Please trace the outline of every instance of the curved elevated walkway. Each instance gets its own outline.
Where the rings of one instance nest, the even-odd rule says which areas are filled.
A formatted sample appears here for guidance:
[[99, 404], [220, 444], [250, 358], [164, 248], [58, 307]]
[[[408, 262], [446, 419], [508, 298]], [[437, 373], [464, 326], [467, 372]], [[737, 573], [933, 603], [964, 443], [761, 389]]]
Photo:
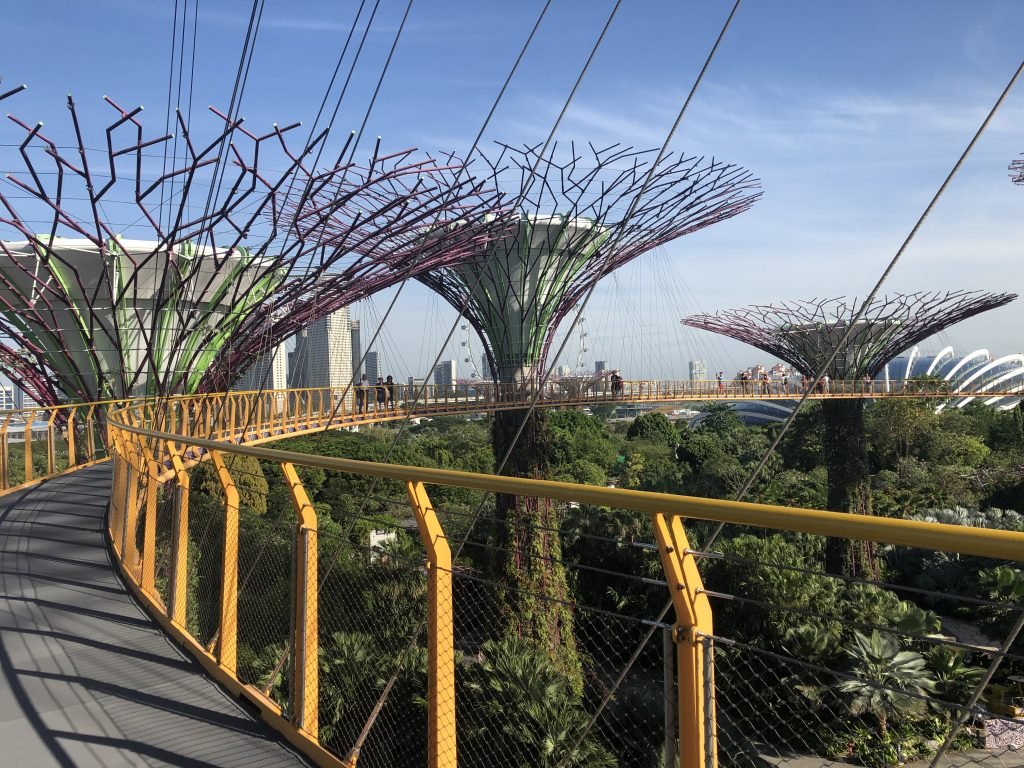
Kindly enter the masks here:
[[307, 766], [305, 762], [276, 738], [273, 731], [230, 698], [170, 641], [131, 598], [114, 572], [103, 535], [105, 514], [110, 492], [110, 464], [104, 464], [57, 478], [0, 499], [0, 765], [44, 767], [180, 766], [185, 768]]

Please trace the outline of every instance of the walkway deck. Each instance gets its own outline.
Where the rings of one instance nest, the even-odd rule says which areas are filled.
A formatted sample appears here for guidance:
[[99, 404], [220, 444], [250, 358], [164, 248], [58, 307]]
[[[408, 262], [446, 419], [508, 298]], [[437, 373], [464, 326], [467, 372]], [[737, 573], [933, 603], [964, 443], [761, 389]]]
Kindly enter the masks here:
[[103, 522], [110, 486], [110, 465], [100, 465], [0, 498], [0, 761], [3, 765], [80, 767], [177, 766], [185, 768], [299, 766], [308, 765], [278, 740], [269, 727], [253, 718], [203, 674], [138, 607], [114, 573], [104, 542]]

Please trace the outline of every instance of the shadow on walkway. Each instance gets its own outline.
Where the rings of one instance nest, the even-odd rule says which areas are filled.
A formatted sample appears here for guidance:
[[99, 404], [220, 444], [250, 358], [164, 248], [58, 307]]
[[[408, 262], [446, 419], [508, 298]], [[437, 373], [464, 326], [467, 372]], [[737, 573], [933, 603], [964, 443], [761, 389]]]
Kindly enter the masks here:
[[177, 766], [184, 768], [306, 766], [274, 733], [204, 676], [198, 666], [173, 645], [128, 594], [115, 574], [106, 548], [103, 528], [110, 483], [110, 465], [99, 465], [0, 498], [0, 763], [7, 765], [80, 767]]

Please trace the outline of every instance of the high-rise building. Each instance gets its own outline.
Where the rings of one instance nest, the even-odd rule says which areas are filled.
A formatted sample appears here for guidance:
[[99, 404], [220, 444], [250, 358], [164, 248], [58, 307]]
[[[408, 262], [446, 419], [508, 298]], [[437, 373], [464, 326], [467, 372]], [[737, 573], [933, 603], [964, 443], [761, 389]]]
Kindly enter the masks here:
[[16, 408], [14, 400], [14, 393], [17, 388], [12, 385], [5, 384], [0, 386], [0, 411], [14, 410]]
[[364, 366], [366, 375], [368, 379], [371, 383], [375, 383], [377, 378], [382, 377], [383, 362], [381, 353], [377, 351], [370, 351], [366, 353]]
[[232, 388], [237, 391], [266, 390], [280, 390], [288, 387], [288, 355], [284, 342], [259, 358], [256, 362], [238, 381]]
[[351, 340], [352, 372], [356, 380], [358, 380], [362, 372], [361, 360], [362, 356], [361, 335], [360, 321], [356, 320], [350, 320]]
[[433, 381], [436, 386], [450, 386], [456, 383], [457, 377], [457, 360], [446, 360], [435, 366], [433, 374]]
[[39, 403], [17, 385], [12, 385], [12, 402], [14, 410], [18, 410], [36, 407]]
[[568, 377], [572, 375], [572, 368], [567, 365], [559, 365], [556, 370], [556, 375], [562, 378]]
[[485, 354], [481, 354], [480, 374], [483, 380], [490, 380], [492, 376], [490, 365], [486, 352]]
[[689, 377], [691, 381], [707, 381], [707, 367], [705, 361], [701, 360], [691, 360], [689, 363]]
[[[351, 333], [347, 306], [314, 322], [298, 334], [295, 349], [289, 357], [291, 386], [298, 388], [333, 388], [342, 391], [352, 383]], [[346, 400], [352, 399], [350, 393]]]
[[595, 361], [595, 373], [599, 373], [607, 370], [607, 361], [601, 360], [597, 360], [599, 361]]

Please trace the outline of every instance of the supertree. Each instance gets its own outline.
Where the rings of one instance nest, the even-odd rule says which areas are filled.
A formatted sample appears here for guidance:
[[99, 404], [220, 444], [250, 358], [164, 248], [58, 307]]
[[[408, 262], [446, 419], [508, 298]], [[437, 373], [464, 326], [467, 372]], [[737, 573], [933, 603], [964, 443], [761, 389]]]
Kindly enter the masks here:
[[[618, 145], [605, 148], [571, 146], [567, 153], [554, 146], [545, 154], [537, 145], [518, 148], [499, 143], [496, 152], [478, 157], [494, 187], [505, 191], [507, 205], [513, 209], [501, 238], [476, 249], [470, 260], [422, 273], [416, 278], [439, 293], [471, 323], [482, 339], [494, 380], [500, 385], [530, 390], [542, 373], [558, 325], [602, 277], [653, 248], [745, 211], [760, 197], [759, 183], [744, 169], [712, 159], [669, 155], [658, 161], [656, 150], [638, 151]], [[497, 554], [493, 568], [507, 588], [502, 598], [506, 619], [515, 633], [540, 643], [573, 676], [578, 668], [571, 611], [565, 606], [568, 590], [561, 564], [557, 508], [545, 500], [500, 495], [498, 499], [492, 541]], [[549, 471], [544, 411], [525, 409], [496, 412], [493, 423], [493, 445], [498, 462], [507, 456], [503, 471], [517, 476], [544, 477]]]
[[[24, 133], [19, 149], [25, 176], [7, 175], [16, 194], [0, 192], [0, 223], [18, 239], [0, 241], [0, 369], [44, 403], [225, 389], [264, 352], [320, 317], [420, 271], [464, 257], [490, 237], [492, 225], [475, 223], [495, 207], [496, 194], [485, 193], [454, 158], [416, 157], [414, 149], [383, 156], [377, 146], [366, 164], [344, 160], [350, 145], [325, 170], [316, 169], [327, 131], [291, 147], [288, 140], [299, 123], [258, 135], [218, 111], [212, 139], [201, 144], [179, 111], [176, 134], [145, 136], [138, 108], [127, 110], [105, 97], [115, 115], [98, 150], [87, 145], [74, 100], [67, 98], [74, 136], [69, 147], [43, 135], [41, 123], [31, 126], [11, 116]], [[332, 228], [328, 238], [320, 230], [329, 221]], [[428, 239], [424, 231], [444, 233]]]
[[[763, 350], [791, 364], [799, 372], [809, 377], [826, 374], [833, 380], [858, 383], [866, 376], [873, 380], [890, 360], [920, 341], [963, 320], [1013, 301], [1017, 295], [962, 291], [945, 292], [921, 292], [875, 298], [859, 314], [860, 304], [843, 298], [785, 302], [779, 305], [758, 305], [716, 313], [692, 315], [682, 320], [685, 325], [728, 336]], [[830, 510], [866, 514], [871, 512], [863, 399], [825, 399], [821, 405], [825, 429], [825, 460], [828, 474], [827, 505]], [[858, 571], [871, 570], [871, 550], [840, 539], [829, 539], [826, 548], [826, 569], [831, 573], [856, 575]]]
[[1010, 162], [1009, 168], [1011, 181], [1016, 184], [1024, 185], [1024, 158], [1019, 158]]

